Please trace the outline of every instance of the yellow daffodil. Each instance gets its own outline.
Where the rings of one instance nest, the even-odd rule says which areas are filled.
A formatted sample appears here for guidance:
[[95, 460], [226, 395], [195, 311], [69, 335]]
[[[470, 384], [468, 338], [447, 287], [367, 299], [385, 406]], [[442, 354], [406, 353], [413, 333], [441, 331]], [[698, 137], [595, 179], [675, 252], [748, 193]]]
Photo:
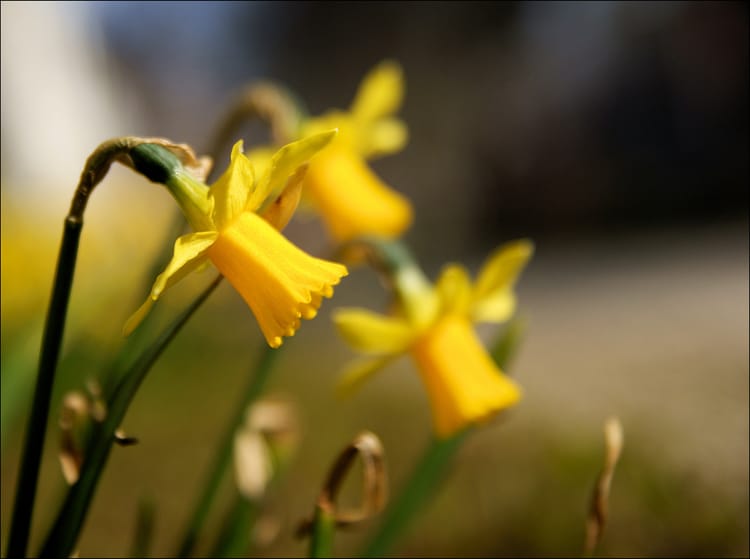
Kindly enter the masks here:
[[283, 336], [292, 336], [300, 325], [300, 318], [310, 319], [315, 316], [323, 298], [332, 296], [333, 288], [347, 272], [345, 266], [313, 257], [296, 247], [279, 232], [290, 219], [299, 199], [304, 164], [335, 136], [336, 130], [312, 136], [281, 148], [272, 158], [261, 178], [256, 180], [252, 164], [242, 152], [242, 142], [237, 142], [232, 150], [230, 166], [210, 188], [198, 181], [182, 168], [177, 169], [164, 181], [180, 204], [194, 231], [177, 239], [172, 260], [156, 280], [147, 300], [125, 325], [126, 334], [134, 329], [165, 290], [194, 270], [210, 261], [227, 278], [251, 308], [269, 345], [275, 348], [281, 345]]
[[395, 62], [387, 61], [380, 64], [367, 75], [361, 84], [349, 111], [332, 110], [320, 116], [302, 121], [297, 135], [301, 138], [332, 128], [339, 128], [339, 136], [311, 162], [305, 180], [305, 194], [312, 205], [321, 216], [331, 236], [340, 242], [362, 235], [375, 235], [387, 238], [396, 238], [409, 227], [413, 217], [410, 202], [383, 182], [368, 166], [367, 159], [396, 152], [403, 148], [408, 138], [407, 129], [403, 122], [391, 116], [400, 107], [403, 96], [403, 80], [401, 68]]
[[370, 355], [366, 360], [354, 363], [344, 377], [344, 386], [357, 384], [399, 355], [409, 352], [416, 363], [430, 401], [435, 432], [440, 437], [449, 437], [465, 427], [484, 420], [519, 401], [521, 393], [517, 384], [503, 373], [486, 352], [473, 328], [473, 322], [503, 322], [511, 317], [515, 309], [514, 283], [533, 252], [533, 244], [523, 240], [507, 244], [490, 256], [473, 284], [463, 267], [454, 264], [445, 267], [435, 286], [430, 284], [419, 269], [413, 265], [402, 266], [394, 272], [394, 284], [401, 303], [398, 316], [384, 316], [365, 309], [338, 309], [334, 314], [334, 320], [340, 333], [352, 347]]

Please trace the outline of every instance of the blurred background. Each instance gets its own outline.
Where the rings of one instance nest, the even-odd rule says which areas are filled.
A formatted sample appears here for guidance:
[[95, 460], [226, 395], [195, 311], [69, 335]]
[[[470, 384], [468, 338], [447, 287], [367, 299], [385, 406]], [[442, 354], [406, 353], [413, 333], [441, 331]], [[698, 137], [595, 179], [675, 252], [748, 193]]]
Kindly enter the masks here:
[[[399, 555], [484, 556], [579, 555], [590, 492], [603, 458], [602, 424], [610, 414], [621, 417], [626, 447], [613, 482], [609, 521], [600, 550], [603, 555], [747, 556], [748, 545], [748, 6], [739, 2], [267, 3], [44, 3], [2, 2], [2, 545], [5, 549], [20, 447], [63, 219], [86, 156], [102, 141], [120, 135], [163, 136], [205, 151], [227, 104], [244, 84], [270, 78], [294, 90], [312, 114], [348, 106], [363, 75], [383, 58], [396, 59], [404, 68], [407, 91], [401, 114], [411, 132], [405, 151], [372, 163], [381, 178], [414, 201], [416, 220], [406, 238], [431, 278], [449, 261], [461, 261], [475, 273], [489, 251], [504, 241], [529, 236], [538, 250], [517, 291], [528, 334], [510, 370], [524, 388], [524, 401], [503, 419], [477, 431], [458, 454], [447, 480], [394, 551]], [[251, 313], [230, 286], [223, 285], [164, 354], [141, 389], [123, 425], [141, 444], [113, 451], [79, 544], [80, 556], [118, 556], [129, 552], [138, 500], [145, 496], [156, 502], [155, 555], [171, 556], [206, 469], [262, 341]], [[286, 344], [268, 391], [296, 403], [302, 431], [295, 459], [267, 504], [279, 532], [255, 551], [262, 556], [302, 555], [307, 544], [292, 538], [297, 522], [307, 516], [333, 457], [362, 429], [371, 429], [384, 440], [393, 492], [397, 492], [430, 437], [429, 405], [409, 360], [398, 361], [347, 401], [333, 395], [342, 366], [353, 356], [330, 326], [330, 309], [349, 304], [382, 310], [388, 298], [370, 270], [354, 269], [319, 315]], [[165, 241], [174, 210], [166, 191], [117, 166], [99, 186], [88, 207], [53, 409], [32, 542], [38, 546], [65, 490], [56, 457], [58, 404], [64, 393], [102, 374], [108, 356], [120, 346], [120, 326], [146, 295], [147, 267]], [[288, 227], [288, 236], [317, 255], [329, 250], [319, 221], [301, 217]], [[194, 296], [210, 275], [195, 275], [162, 300], [165, 317]], [[377, 519], [337, 537], [337, 554], [355, 554], [377, 523]], [[248, 142], [265, 134], [257, 123], [244, 130]], [[216, 161], [223, 170], [229, 150]], [[489, 342], [497, 331], [482, 329]]]

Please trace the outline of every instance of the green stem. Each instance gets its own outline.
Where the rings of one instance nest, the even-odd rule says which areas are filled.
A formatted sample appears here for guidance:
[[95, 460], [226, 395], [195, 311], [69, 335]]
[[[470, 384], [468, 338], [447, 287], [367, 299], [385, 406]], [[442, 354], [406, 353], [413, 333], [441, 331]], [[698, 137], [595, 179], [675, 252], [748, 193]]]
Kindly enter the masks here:
[[108, 412], [104, 420], [96, 429], [78, 480], [70, 489], [54, 524], [40, 553], [40, 557], [70, 557], [95, 491], [96, 486], [106, 464], [114, 439], [114, 433], [121, 423], [134, 396], [149, 370], [164, 350], [189, 319], [221, 281], [222, 276], [218, 276], [177, 318], [157, 339], [153, 344], [142, 353], [128, 373], [121, 380], [108, 402]]
[[138, 505], [136, 521], [136, 527], [131, 550], [130, 556], [138, 558], [143, 557], [149, 557], [149, 551], [153, 538], [155, 523], [155, 505], [152, 497], [146, 497], [141, 499]]
[[389, 511], [378, 531], [365, 550], [364, 557], [381, 557], [385, 555], [406, 528], [409, 522], [424, 504], [441, 478], [450, 459], [463, 442], [470, 431], [465, 430], [449, 438], [444, 439], [434, 438], [428, 446], [406, 484], [405, 489], [400, 494], [397, 500], [389, 506]]
[[260, 511], [259, 502], [248, 499], [242, 495], [238, 494], [225, 522], [210, 557], [240, 557], [246, 555], [250, 544], [252, 527]]
[[234, 437], [236, 431], [242, 424], [247, 407], [261, 394], [267, 383], [275, 359], [279, 353], [281, 349], [273, 349], [264, 343], [261, 350], [261, 354], [255, 368], [255, 372], [252, 376], [242, 398], [238, 404], [224, 434], [208, 474], [202, 494], [196, 504], [181, 542], [177, 557], [187, 557], [192, 552], [200, 530], [204, 524], [222, 481], [231, 463]]
[[314, 558], [322, 558], [331, 557], [332, 553], [333, 542], [336, 526], [336, 520], [331, 510], [327, 506], [317, 505], [313, 521], [309, 552], [309, 557]]
[[8, 556], [22, 557], [26, 555], [44, 441], [56, 368], [59, 356], [74, 273], [81, 231], [83, 223], [81, 219], [73, 216], [68, 216], [65, 221], [53, 290], [45, 327], [40, 355], [39, 367], [21, 464], [7, 551]]

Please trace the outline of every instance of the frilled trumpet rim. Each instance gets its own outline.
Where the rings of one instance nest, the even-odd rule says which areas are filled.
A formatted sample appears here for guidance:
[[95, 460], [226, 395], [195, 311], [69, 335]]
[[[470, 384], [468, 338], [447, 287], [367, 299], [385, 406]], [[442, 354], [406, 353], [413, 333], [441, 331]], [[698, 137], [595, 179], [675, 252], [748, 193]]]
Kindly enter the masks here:
[[449, 437], [469, 425], [484, 421], [501, 410], [516, 403], [521, 397], [521, 390], [514, 381], [502, 373], [490, 358], [477, 336], [468, 319], [457, 315], [449, 315], [442, 318], [413, 345], [411, 352], [418, 366], [419, 372], [429, 396], [435, 432], [440, 437]]
[[230, 224], [222, 229], [215, 241], [208, 250], [207, 255], [218, 269], [242, 296], [253, 312], [269, 345], [275, 348], [280, 347], [283, 336], [293, 336], [300, 325], [300, 318], [310, 319], [315, 316], [323, 298], [332, 296], [334, 286], [348, 273], [345, 266], [310, 256], [290, 242], [265, 220], [252, 212], [243, 212]]
[[305, 186], [315, 206], [321, 214], [332, 236], [339, 241], [345, 241], [362, 234], [371, 234], [389, 238], [397, 237], [409, 227], [413, 219], [413, 213], [409, 201], [403, 196], [383, 183], [367, 165], [361, 156], [347, 146], [334, 144], [318, 155], [311, 163], [305, 179]]

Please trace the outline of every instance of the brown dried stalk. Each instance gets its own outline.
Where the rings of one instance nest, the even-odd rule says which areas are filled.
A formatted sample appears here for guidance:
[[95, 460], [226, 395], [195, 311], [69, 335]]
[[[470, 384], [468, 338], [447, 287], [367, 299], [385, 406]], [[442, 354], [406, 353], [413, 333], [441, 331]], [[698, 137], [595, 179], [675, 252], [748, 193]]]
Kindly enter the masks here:
[[623, 428], [618, 418], [612, 417], [607, 420], [604, 425], [605, 443], [605, 459], [603, 469], [599, 475], [593, 491], [586, 526], [586, 533], [584, 545], [584, 556], [591, 556], [599, 543], [608, 517], [608, 509], [610, 489], [615, 467], [619, 459], [623, 445]]

